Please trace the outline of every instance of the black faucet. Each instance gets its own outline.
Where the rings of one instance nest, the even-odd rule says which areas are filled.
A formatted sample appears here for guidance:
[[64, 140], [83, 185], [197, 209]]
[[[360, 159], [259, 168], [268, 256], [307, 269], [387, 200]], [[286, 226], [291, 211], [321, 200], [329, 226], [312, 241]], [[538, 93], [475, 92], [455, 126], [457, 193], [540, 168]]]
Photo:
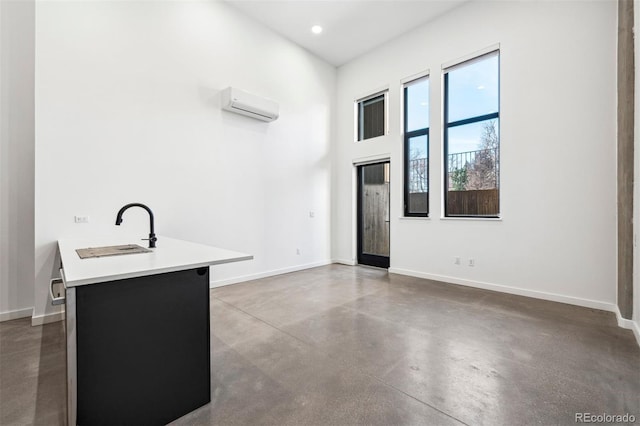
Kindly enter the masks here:
[[143, 204], [139, 203], [131, 203], [124, 206], [118, 211], [116, 220], [115, 225], [120, 225], [122, 222], [122, 215], [128, 208], [133, 207], [140, 207], [144, 209], [149, 213], [150, 219], [150, 231], [148, 240], [149, 242], [149, 248], [155, 248], [157, 239], [154, 230], [154, 216], [150, 208]]

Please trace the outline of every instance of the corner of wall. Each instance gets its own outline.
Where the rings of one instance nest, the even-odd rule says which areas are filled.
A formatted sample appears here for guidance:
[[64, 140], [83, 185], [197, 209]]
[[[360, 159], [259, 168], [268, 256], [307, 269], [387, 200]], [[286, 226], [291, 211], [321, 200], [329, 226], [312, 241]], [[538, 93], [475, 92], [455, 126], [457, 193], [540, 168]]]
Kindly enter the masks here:
[[2, 237], [0, 243], [0, 321], [30, 316], [34, 302], [34, 189], [35, 149], [34, 132], [35, 110], [34, 106], [35, 54], [35, 0], [27, 0], [18, 2], [0, 2], [0, 107], [0, 233]]

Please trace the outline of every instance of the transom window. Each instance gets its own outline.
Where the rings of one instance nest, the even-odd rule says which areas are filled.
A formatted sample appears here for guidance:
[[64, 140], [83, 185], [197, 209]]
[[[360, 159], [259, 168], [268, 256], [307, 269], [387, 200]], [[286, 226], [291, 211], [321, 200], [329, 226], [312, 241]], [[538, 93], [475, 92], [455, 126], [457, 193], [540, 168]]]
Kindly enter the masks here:
[[356, 102], [357, 116], [357, 141], [360, 141], [384, 135], [386, 134], [387, 128], [386, 112], [387, 106], [387, 93], [386, 91], [360, 100]]

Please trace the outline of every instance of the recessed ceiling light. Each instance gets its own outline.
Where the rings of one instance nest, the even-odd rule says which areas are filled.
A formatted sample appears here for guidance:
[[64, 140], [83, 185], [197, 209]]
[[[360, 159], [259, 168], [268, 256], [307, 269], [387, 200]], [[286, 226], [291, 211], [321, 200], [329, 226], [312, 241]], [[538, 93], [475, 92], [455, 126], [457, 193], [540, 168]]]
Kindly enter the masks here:
[[312, 33], [316, 34], [320, 34], [323, 30], [323, 28], [319, 25], [315, 25], [311, 27], [311, 29]]

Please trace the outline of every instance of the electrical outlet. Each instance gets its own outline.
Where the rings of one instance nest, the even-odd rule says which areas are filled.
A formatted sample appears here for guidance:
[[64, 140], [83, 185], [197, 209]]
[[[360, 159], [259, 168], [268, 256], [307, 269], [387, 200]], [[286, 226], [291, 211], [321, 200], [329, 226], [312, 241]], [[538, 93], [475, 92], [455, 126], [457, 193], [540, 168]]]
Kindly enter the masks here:
[[457, 257], [454, 258], [454, 264], [456, 265], [460, 265], [460, 257], [455, 256]]
[[74, 216], [74, 222], [77, 223], [88, 223], [89, 221], [89, 216], [76, 216], [78, 215]]
[[468, 264], [471, 267], [475, 266], [475, 260], [472, 258], [470, 258]]
[[314, 211], [310, 211], [309, 213], [309, 217], [312, 218], [316, 217], [315, 216], [315, 212]]
[[300, 255], [301, 253], [300, 249], [298, 248], [296, 248], [296, 255]]

